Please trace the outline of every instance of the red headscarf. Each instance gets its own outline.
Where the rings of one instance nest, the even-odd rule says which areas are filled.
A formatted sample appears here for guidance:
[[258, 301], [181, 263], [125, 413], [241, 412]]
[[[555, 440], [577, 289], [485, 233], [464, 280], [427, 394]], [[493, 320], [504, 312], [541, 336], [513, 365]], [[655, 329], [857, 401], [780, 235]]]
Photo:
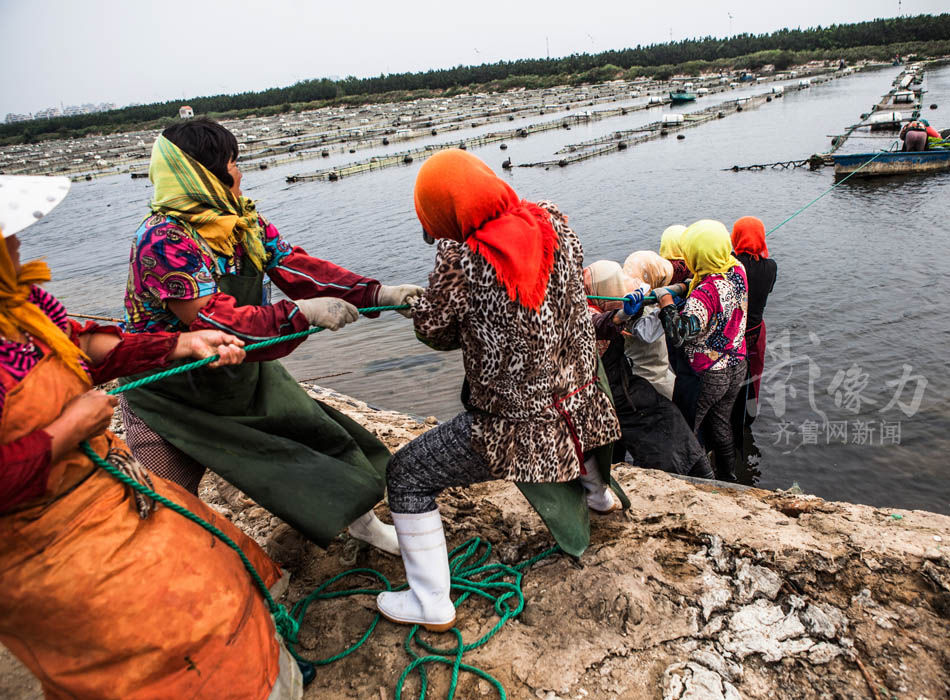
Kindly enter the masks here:
[[493, 267], [500, 282], [505, 286], [510, 299], [529, 309], [538, 310], [545, 297], [558, 239], [547, 212], [534, 204], [523, 200], [481, 160], [463, 150], [449, 149], [432, 156], [423, 165], [417, 177], [414, 194], [416, 212], [425, 232], [434, 238], [447, 238], [464, 243]]
[[757, 260], [761, 257], [768, 258], [769, 254], [765, 239], [765, 228], [763, 223], [760, 219], [750, 216], [745, 216], [735, 222], [731, 236], [734, 250], [736, 254], [745, 253], [751, 255], [753, 259]]

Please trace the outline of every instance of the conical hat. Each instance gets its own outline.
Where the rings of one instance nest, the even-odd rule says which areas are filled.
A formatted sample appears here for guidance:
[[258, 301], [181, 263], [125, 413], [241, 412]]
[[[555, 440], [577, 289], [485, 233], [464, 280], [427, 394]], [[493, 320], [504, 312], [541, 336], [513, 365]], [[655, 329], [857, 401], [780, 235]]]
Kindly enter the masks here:
[[0, 175], [0, 230], [4, 239], [21, 231], [47, 214], [61, 202], [68, 192], [71, 184], [67, 177], [25, 176]]

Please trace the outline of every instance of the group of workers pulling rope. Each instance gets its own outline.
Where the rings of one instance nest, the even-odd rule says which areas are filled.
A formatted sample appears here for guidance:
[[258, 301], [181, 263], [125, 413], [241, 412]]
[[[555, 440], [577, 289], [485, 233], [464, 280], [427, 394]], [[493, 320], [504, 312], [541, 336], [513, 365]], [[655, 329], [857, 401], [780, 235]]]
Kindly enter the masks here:
[[[580, 557], [589, 542], [589, 510], [605, 514], [630, 505], [610, 471], [628, 452], [637, 465], [701, 477], [734, 479], [736, 427], [752, 417], [765, 337], [762, 312], [776, 276], [761, 220], [745, 216], [730, 233], [716, 220], [667, 229], [659, 253], [637, 251], [623, 265], [602, 260], [584, 269], [581, 242], [555, 204], [524, 200], [477, 157], [454, 148], [427, 159], [415, 180], [414, 202], [425, 240], [438, 245], [428, 287], [382, 284], [292, 247], [242, 193], [236, 138], [213, 120], [193, 119], [166, 129], [153, 146], [149, 175], [155, 188], [149, 214], [134, 233], [122, 328], [70, 320], [63, 305], [40, 285], [51, 278], [45, 262], [20, 262], [19, 234], [59, 203], [69, 190], [66, 178], [0, 177], [0, 463], [0, 586], [0, 639], [40, 680], [48, 697], [185, 697], [300, 698], [303, 671], [281, 637], [294, 628], [274, 606], [288, 578], [254, 541], [198, 499], [198, 483], [209, 468], [323, 548], [343, 530], [404, 561], [408, 587], [379, 592], [376, 608], [388, 620], [440, 632], [455, 626], [452, 569], [436, 498], [446, 488], [499, 479], [513, 481], [544, 520], [561, 551]], [[418, 339], [437, 351], [462, 349], [464, 412], [422, 434], [395, 454], [353, 419], [309, 396], [278, 362], [318, 327], [333, 330], [392, 306], [411, 319]], [[107, 430], [116, 406], [122, 410], [126, 442]], [[289, 299], [263, 302], [265, 274]], [[393, 525], [383, 524], [374, 511], [386, 492]], [[215, 358], [188, 372], [167, 373], [177, 362]], [[91, 388], [119, 378], [118, 396]], [[202, 526], [244, 553], [241, 557], [206, 534]]]

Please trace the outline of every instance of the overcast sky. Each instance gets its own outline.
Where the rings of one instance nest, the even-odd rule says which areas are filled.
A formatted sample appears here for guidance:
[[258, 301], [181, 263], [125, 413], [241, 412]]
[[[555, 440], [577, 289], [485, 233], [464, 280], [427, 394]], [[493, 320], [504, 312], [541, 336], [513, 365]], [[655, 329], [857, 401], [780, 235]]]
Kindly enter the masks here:
[[75, 0], [0, 0], [0, 121], [7, 112], [32, 112], [46, 107], [91, 102], [140, 103], [285, 86], [301, 79], [350, 75], [363, 76], [530, 57], [561, 56], [576, 52], [594, 52], [678, 39], [743, 32], [762, 33], [786, 27], [807, 27], [893, 16], [947, 11], [947, 1], [924, 0], [841, 2], [830, 0], [797, 0], [793, 2], [680, 0], [673, 2], [492, 0], [361, 0]]

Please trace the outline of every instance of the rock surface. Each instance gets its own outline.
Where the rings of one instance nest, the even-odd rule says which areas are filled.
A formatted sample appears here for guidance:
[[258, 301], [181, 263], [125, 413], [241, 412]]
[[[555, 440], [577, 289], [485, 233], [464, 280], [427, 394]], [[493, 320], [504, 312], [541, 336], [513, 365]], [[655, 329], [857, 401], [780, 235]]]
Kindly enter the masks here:
[[[578, 562], [562, 555], [543, 559], [524, 576], [525, 610], [484, 646], [465, 655], [465, 660], [498, 678], [511, 698], [581, 699], [600, 698], [683, 700], [757, 698], [905, 698], [934, 700], [950, 697], [950, 518], [922, 511], [893, 511], [755, 489], [733, 490], [718, 484], [697, 485], [662, 473], [619, 465], [614, 472], [633, 502], [628, 513], [593, 518], [591, 547]], [[395, 583], [405, 580], [400, 562], [342, 534], [324, 552], [229, 485], [210, 474], [201, 484], [202, 497], [259, 541], [294, 576], [284, 602], [295, 603], [323, 581], [355, 566], [377, 569]], [[439, 503], [450, 548], [478, 535], [494, 544], [493, 558], [514, 565], [551, 547], [550, 535], [514, 485], [496, 482], [445, 492]], [[389, 698], [409, 658], [401, 645], [408, 630], [383, 622], [365, 645], [345, 659], [317, 669], [317, 679], [305, 692], [305, 698]], [[329, 657], [357, 641], [374, 617], [373, 596], [361, 595], [314, 603], [300, 632], [301, 654], [314, 658]], [[382, 410], [328, 390], [312, 387], [313, 394], [355, 418], [395, 449], [436, 423]], [[0, 697], [23, 700], [42, 697], [34, 680], [0, 648]], [[497, 619], [488, 604], [471, 600], [460, 607], [458, 626], [467, 642], [491, 628]], [[456, 697], [495, 697], [489, 683], [462, 672]], [[430, 697], [444, 697], [450, 680], [448, 667], [429, 667]], [[366, 576], [353, 578], [343, 587], [375, 587], [378, 583]], [[408, 681], [405, 695], [418, 693], [418, 678]]]

